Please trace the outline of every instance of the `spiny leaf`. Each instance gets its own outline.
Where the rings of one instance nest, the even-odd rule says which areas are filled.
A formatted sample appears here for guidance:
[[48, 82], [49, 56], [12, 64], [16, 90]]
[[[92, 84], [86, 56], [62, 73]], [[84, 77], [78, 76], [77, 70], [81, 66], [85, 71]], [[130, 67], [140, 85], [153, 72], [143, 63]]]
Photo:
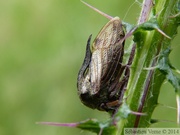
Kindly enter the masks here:
[[171, 39], [171, 37], [170, 37], [163, 32], [159, 27], [157, 20], [157, 19], [158, 18], [154, 17], [152, 18], [148, 21], [140, 25], [139, 26], [137, 30], [137, 31], [142, 29], [143, 30], [151, 31], [152, 30], [156, 30], [164, 36], [169, 39]]
[[178, 125], [180, 121], [180, 102], [179, 104], [180, 100], [180, 78], [179, 78], [174, 74], [172, 70], [176, 70], [174, 66], [172, 66], [169, 60], [169, 55], [171, 51], [170, 47], [169, 47], [163, 51], [160, 57], [158, 67], [161, 72], [166, 76], [166, 78], [172, 85], [175, 89], [176, 94], [177, 108], [177, 121]]
[[126, 119], [131, 112], [132, 114], [132, 112], [129, 108], [125, 103], [123, 103], [116, 114], [111, 119], [106, 121], [107, 122], [101, 122], [95, 119], [86, 119], [88, 120], [72, 123], [65, 123], [49, 122], [37, 122], [37, 124], [49, 125], [54, 126], [58, 126], [62, 127], [63, 126], [68, 127], [72, 127], [79, 128], [83, 130], [87, 130], [98, 134], [99, 135], [110, 135], [115, 133], [116, 131], [117, 133], [117, 122], [123, 119]]
[[169, 60], [169, 55], [171, 51], [172, 50], [168, 47], [169, 48], [165, 49], [166, 50], [162, 52], [159, 60], [158, 67], [161, 72], [166, 76], [166, 78], [172, 85], [174, 87], [176, 92], [180, 93], [180, 78], [179, 78], [174, 74], [172, 70], [176, 68], [172, 66]]
[[100, 135], [110, 135], [117, 131], [115, 124], [111, 124], [111, 121], [109, 121], [102, 123], [104, 122], [99, 122], [98, 120], [94, 119], [89, 119], [84, 121], [73, 123], [66, 123], [50, 122], [37, 122], [37, 124], [49, 125], [54, 126], [58, 126], [63, 127], [61, 126], [70, 127], [74, 127], [79, 128], [81, 129], [90, 131], [96, 133]]

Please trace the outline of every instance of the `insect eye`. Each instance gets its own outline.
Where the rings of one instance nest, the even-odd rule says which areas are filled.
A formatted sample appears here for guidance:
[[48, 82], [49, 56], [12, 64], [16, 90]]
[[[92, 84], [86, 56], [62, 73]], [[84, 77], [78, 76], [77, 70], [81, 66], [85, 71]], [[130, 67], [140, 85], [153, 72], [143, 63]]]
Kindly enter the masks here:
[[106, 106], [105, 108], [105, 103], [101, 103], [99, 107], [99, 110], [103, 111], [107, 111]]

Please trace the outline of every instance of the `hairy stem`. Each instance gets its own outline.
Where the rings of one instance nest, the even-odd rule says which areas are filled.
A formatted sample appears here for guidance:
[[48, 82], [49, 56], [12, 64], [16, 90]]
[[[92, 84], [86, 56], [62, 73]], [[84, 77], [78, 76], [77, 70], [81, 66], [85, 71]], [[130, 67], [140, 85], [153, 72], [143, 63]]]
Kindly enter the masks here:
[[[153, 68], [149, 70], [145, 70], [144, 68], [149, 67], [154, 67], [158, 65], [159, 56], [161, 52], [170, 47], [170, 43], [172, 39], [168, 39], [161, 34], [157, 31], [153, 30], [154, 31], [141, 31], [137, 32], [134, 36], [134, 40], [136, 44], [132, 48], [132, 50], [136, 50], [135, 56], [131, 68], [131, 72], [126, 93], [125, 94], [127, 97], [127, 102], [133, 112], [134, 111], [147, 114], [145, 116], [137, 115], [130, 115], [126, 121], [119, 122], [119, 126], [122, 130], [126, 127], [149, 127], [151, 123], [151, 116], [154, 110], [158, 103], [158, 99], [160, 88], [165, 78], [165, 76], [157, 69]], [[173, 14], [177, 14], [176, 7], [179, 1], [177, 0], [168, 0], [160, 1], [144, 0], [140, 16], [137, 24], [141, 24], [146, 22], [151, 19], [156, 17], [157, 23], [159, 26], [159, 28], [171, 37], [175, 36], [178, 25], [177, 19], [170, 19], [169, 17]], [[119, 134], [124, 132], [119, 130]]]

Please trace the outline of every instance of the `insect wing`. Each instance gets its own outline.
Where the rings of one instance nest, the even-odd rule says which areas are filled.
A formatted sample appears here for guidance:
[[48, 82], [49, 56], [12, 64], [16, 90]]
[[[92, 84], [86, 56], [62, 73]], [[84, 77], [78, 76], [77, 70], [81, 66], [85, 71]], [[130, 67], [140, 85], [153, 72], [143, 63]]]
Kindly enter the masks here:
[[111, 85], [111, 84], [119, 75], [120, 70], [122, 62], [122, 60], [124, 49], [124, 43], [122, 43], [121, 39], [123, 39], [124, 35], [124, 33], [120, 19], [117, 17], [115, 17], [104, 26], [95, 39], [92, 46], [92, 56], [90, 66], [90, 75], [92, 87], [92, 91], [95, 95], [98, 91]]

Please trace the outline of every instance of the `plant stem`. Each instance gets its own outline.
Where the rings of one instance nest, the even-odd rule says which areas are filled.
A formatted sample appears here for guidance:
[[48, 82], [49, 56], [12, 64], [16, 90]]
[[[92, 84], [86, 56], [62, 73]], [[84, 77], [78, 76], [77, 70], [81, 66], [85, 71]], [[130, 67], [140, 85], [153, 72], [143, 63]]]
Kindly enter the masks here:
[[[127, 120], [123, 120], [119, 122], [119, 129], [120, 127], [119, 133], [123, 134], [123, 129], [127, 127], [148, 127], [151, 125], [150, 121], [153, 112], [158, 103], [158, 97], [160, 92], [160, 88], [162, 84], [165, 79], [165, 75], [163, 74], [157, 69], [144, 70], [144, 68], [149, 67], [154, 67], [158, 65], [159, 57], [160, 54], [169, 47], [170, 47], [170, 43], [172, 39], [168, 39], [161, 34], [157, 31], [146, 31], [141, 30], [134, 35], [134, 41], [136, 41], [136, 45], [133, 45], [132, 50], [136, 50], [135, 56], [131, 67], [130, 80], [129, 78], [127, 90], [125, 93], [127, 97], [127, 103], [132, 111], [136, 111], [140, 113], [144, 113], [148, 114], [145, 116], [137, 115], [139, 116], [130, 115]], [[160, 29], [165, 32], [168, 36], [173, 37], [175, 36], [179, 22], [178, 16], [173, 17], [175, 18], [170, 18], [170, 16], [178, 14], [177, 4], [179, 4], [179, 0], [165, 0], [161, 1], [155, 0], [156, 1], [148, 0], [144, 0], [140, 16], [137, 24], [141, 24], [157, 16], [156, 19]], [[158, 11], [156, 12], [153, 11]]]

